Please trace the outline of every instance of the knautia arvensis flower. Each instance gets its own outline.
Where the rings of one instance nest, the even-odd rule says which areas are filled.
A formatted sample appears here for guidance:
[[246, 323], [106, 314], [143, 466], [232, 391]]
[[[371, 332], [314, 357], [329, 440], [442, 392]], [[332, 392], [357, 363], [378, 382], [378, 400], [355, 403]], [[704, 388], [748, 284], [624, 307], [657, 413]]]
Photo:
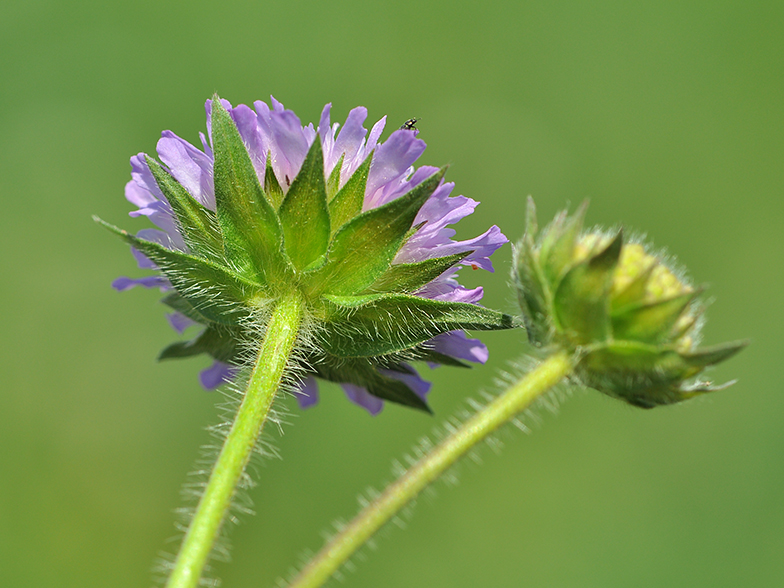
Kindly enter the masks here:
[[341, 384], [350, 399], [376, 414], [387, 400], [422, 409], [429, 386], [409, 363], [415, 360], [459, 366], [487, 360], [487, 350], [479, 340], [467, 338], [462, 330], [504, 329], [514, 325], [509, 316], [478, 306], [483, 288], [465, 289], [454, 278], [461, 266], [493, 270], [489, 256], [507, 240], [496, 225], [474, 240], [454, 241], [451, 225], [472, 212], [477, 203], [463, 196], [450, 197], [454, 185], [443, 181], [445, 169], [412, 166], [426, 147], [413, 130], [397, 130], [379, 144], [385, 118], [374, 125], [368, 136], [363, 124], [368, 112], [362, 106], [351, 110], [342, 129], [330, 124], [330, 105], [324, 107], [318, 127], [303, 126], [295, 114], [273, 99], [272, 108], [260, 101], [252, 108], [215, 99], [207, 102], [208, 138], [202, 135], [202, 151], [167, 130], [156, 146], [162, 165], [143, 153], [131, 158], [133, 180], [126, 186], [126, 198], [139, 208], [131, 216], [146, 215], [160, 230], [144, 229], [134, 236], [110, 226], [131, 245], [141, 268], [160, 269], [160, 274], [139, 279], [119, 278], [113, 285], [121, 291], [139, 284], [168, 291], [163, 301], [173, 310], [169, 321], [180, 331], [196, 322], [204, 327], [196, 339], [171, 345], [159, 356], [164, 359], [208, 353], [216, 362], [201, 374], [202, 385], [210, 389], [232, 378], [243, 361], [243, 353], [264, 331], [269, 307], [294, 292], [304, 302], [303, 334], [295, 357], [302, 377], [298, 398], [303, 407], [317, 402], [316, 377]]
[[529, 198], [526, 232], [515, 248], [514, 276], [530, 342], [541, 349], [573, 351], [576, 355], [575, 375], [586, 385], [637, 406], [646, 408], [678, 402], [720, 388], [695, 378], [706, 368], [728, 359], [745, 346], [747, 342], [734, 342], [707, 348], [697, 349], [704, 305], [700, 300], [701, 289], [690, 284], [682, 271], [672, 268], [664, 258], [648, 251], [640, 242], [625, 241], [623, 232], [583, 231], [583, 219], [588, 204], [583, 204], [572, 217], [563, 211], [539, 233], [533, 200]]

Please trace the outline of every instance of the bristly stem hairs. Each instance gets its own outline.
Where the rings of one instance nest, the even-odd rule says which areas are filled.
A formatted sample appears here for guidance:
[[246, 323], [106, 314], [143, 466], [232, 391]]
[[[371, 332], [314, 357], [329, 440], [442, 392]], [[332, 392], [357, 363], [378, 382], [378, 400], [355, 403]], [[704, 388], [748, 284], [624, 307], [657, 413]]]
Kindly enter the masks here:
[[529, 199], [527, 231], [516, 247], [513, 275], [530, 342], [543, 360], [447, 436], [371, 502], [318, 552], [291, 582], [288, 588], [316, 588], [328, 580], [368, 539], [462, 457], [559, 383], [578, 383], [645, 409], [678, 402], [719, 388], [696, 378], [704, 369], [727, 359], [747, 345], [744, 341], [696, 349], [702, 307], [698, 298], [700, 292], [637, 242], [625, 243], [621, 231], [613, 235], [599, 230], [583, 232], [584, 205], [571, 217], [564, 210], [540, 235], [533, 200]]

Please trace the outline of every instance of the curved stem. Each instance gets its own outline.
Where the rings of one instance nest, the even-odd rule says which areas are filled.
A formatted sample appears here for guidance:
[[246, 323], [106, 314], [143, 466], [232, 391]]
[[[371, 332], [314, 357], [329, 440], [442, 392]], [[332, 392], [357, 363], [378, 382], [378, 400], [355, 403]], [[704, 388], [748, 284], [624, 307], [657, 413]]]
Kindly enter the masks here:
[[557, 384], [570, 374], [573, 367], [572, 357], [565, 353], [556, 353], [505, 391], [446, 438], [368, 505], [309, 562], [290, 584], [288, 588], [317, 588], [327, 581], [338, 568], [378, 530], [426, 487], [434, 481], [474, 446], [526, 408], [537, 398]]
[[193, 588], [197, 586], [245, 467], [255, 446], [271, 407], [291, 354], [300, 328], [303, 312], [303, 300], [297, 295], [281, 300], [273, 311], [244, 395], [231, 428], [224, 443], [184, 539], [167, 584], [167, 588]]

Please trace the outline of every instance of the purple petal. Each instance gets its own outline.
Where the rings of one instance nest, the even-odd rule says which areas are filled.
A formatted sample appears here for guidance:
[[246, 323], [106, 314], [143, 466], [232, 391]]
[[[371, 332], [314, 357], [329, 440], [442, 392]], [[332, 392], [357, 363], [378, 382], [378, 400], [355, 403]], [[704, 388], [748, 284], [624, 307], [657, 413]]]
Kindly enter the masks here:
[[[418, 234], [411, 238], [400, 251], [395, 259], [395, 263], [410, 263], [436, 257], [441, 257], [471, 251], [473, 252], [462, 260], [461, 265], [470, 266], [474, 269], [483, 269], [491, 272], [495, 271], [489, 258], [496, 250], [509, 241], [496, 225], [480, 236], [464, 241], [454, 241], [450, 238], [455, 232], [451, 229], [442, 229], [434, 234], [424, 235], [417, 239]], [[420, 230], [425, 232], [427, 225]]]
[[[426, 223], [416, 234], [411, 237], [403, 249], [408, 254], [403, 257], [419, 260], [429, 257], [423, 253], [411, 253], [420, 249], [431, 249], [444, 244], [452, 243], [451, 237], [455, 234], [455, 230], [447, 227], [452, 224], [471, 214], [478, 203], [464, 196], [448, 197], [454, 186], [450, 181], [438, 187], [420, 210], [414, 222], [416, 224]], [[439, 252], [436, 256], [441, 256]]]
[[331, 132], [330, 114], [332, 103], [328, 103], [323, 107], [319, 122], [318, 129], [319, 133], [323, 133], [323, 139], [326, 140], [327, 138], [334, 139], [334, 133]]
[[169, 235], [173, 242], [182, 243], [182, 239], [176, 226], [175, 220], [169, 204], [165, 201], [159, 201], [149, 205], [144, 213], [150, 220], [154, 224], [160, 228]]
[[[168, 233], [154, 229], [143, 229], [138, 232], [136, 236], [140, 239], [160, 244], [168, 249], [176, 249]], [[156, 269], [159, 267], [137, 249], [132, 246], [131, 251], [137, 261], [139, 268], [144, 269]]]
[[328, 177], [334, 164], [333, 155], [335, 140], [334, 134], [337, 127], [331, 129], [330, 117], [331, 103], [327, 103], [324, 107], [321, 114], [318, 128], [318, 132], [321, 138], [323, 157], [325, 168], [325, 176]]
[[271, 97], [272, 111], [266, 103], [257, 100], [254, 104], [256, 111], [259, 131], [271, 155], [271, 164], [278, 182], [285, 192], [300, 168], [310, 144], [315, 136], [315, 132], [311, 124], [307, 129], [303, 129], [299, 119], [291, 110], [286, 110], [280, 102]]
[[470, 265], [473, 269], [480, 268], [491, 272], [495, 271], [489, 258], [495, 251], [509, 241], [495, 224], [482, 235], [470, 240], [461, 241], [456, 244], [465, 248], [463, 251], [468, 250], [473, 250], [473, 252], [461, 262], [465, 265]]
[[481, 286], [473, 289], [467, 289], [452, 279], [443, 280], [438, 278], [417, 291], [416, 295], [430, 299], [474, 304], [479, 302], [483, 296], [483, 289]]
[[169, 323], [178, 333], [182, 334], [185, 330], [191, 326], [199, 324], [183, 314], [178, 312], [174, 312], [166, 314], [166, 317]]
[[134, 258], [136, 259], [137, 265], [140, 269], [158, 269], [158, 266], [139, 250], [131, 246], [131, 252]]
[[[402, 194], [409, 191], [423, 181], [439, 171], [439, 168], [432, 166], [421, 166], [420, 168], [416, 169], [409, 179], [406, 180], [401, 188], [402, 190]], [[435, 195], [438, 190], [442, 188], [443, 182], [436, 190]], [[433, 195], [428, 199], [428, 200], [432, 199]]]
[[167, 232], [155, 229], [142, 229], [137, 232], [136, 236], [140, 239], [152, 242], [159, 244], [168, 249], [175, 249], [174, 244], [170, 236]]
[[416, 234], [412, 236], [401, 249], [395, 259], [395, 263], [410, 263], [432, 258], [472, 251], [461, 263], [477, 269], [481, 268], [490, 271], [494, 271], [489, 256], [508, 240], [496, 225], [492, 227], [482, 235], [466, 241], [453, 241], [455, 231], [448, 226], [473, 213], [478, 202], [463, 196], [449, 197], [454, 185], [450, 183], [444, 183], [437, 189], [420, 210], [415, 220], [415, 224], [426, 223]]
[[274, 154], [273, 165], [276, 169], [277, 175], [284, 192], [296, 176], [308, 151], [309, 146], [300, 121], [293, 111], [275, 109], [270, 114], [270, 120], [273, 139], [277, 148]]
[[259, 130], [267, 143], [271, 147], [267, 147], [271, 150], [272, 146], [270, 145], [272, 136], [270, 114], [271, 112], [269, 107], [264, 101], [257, 101], [253, 103], [257, 115]]
[[199, 132], [200, 142], [201, 140], [203, 150], [205, 154], [212, 160], [214, 160], [213, 152], [209, 144], [206, 136], [203, 132]]
[[[380, 206], [389, 202], [403, 195], [437, 172], [438, 168], [431, 166], [423, 166], [415, 170], [411, 166], [400, 179], [388, 183], [375, 194], [374, 199], [375, 206]], [[425, 219], [416, 221], [416, 224], [421, 224]], [[440, 187], [435, 190], [440, 190]]]
[[269, 107], [265, 102], [259, 101], [255, 101], [254, 105], [256, 113], [258, 131], [262, 137], [262, 141], [268, 152], [273, 171], [280, 184], [282, 178], [276, 162], [278, 159], [278, 147], [274, 139], [272, 129], [271, 112]]
[[331, 144], [328, 151], [324, 149], [325, 176], [327, 179], [334, 169], [335, 165], [339, 159], [340, 153], [335, 152], [335, 136], [340, 125], [336, 121], [327, 132], [328, 141], [327, 142]]
[[213, 159], [170, 131], [164, 131], [157, 145], [157, 151], [161, 160], [168, 168], [174, 178], [201, 204], [211, 210], [215, 211], [215, 200], [213, 182]]
[[140, 153], [135, 156], [131, 157], [130, 161], [132, 169], [131, 174], [133, 179], [139, 187], [150, 193], [154, 200], [164, 200], [163, 195], [158, 186], [146, 162], [144, 153]]
[[369, 173], [366, 190], [365, 209], [374, 208], [383, 203], [377, 193], [387, 185], [401, 178], [409, 168], [423, 152], [426, 146], [425, 142], [415, 138], [412, 133], [395, 131], [384, 143], [377, 148]]
[[232, 381], [237, 376], [238, 368], [222, 362], [216, 361], [210, 367], [200, 372], [199, 377], [201, 385], [207, 390], [212, 390], [225, 383]]
[[169, 236], [176, 249], [188, 250], [176, 225], [173, 214], [169, 205], [165, 200], [154, 200], [145, 207], [129, 213], [130, 217], [146, 216], [157, 226], [165, 231]]
[[116, 279], [111, 283], [112, 287], [118, 291], [125, 291], [136, 286], [141, 286], [147, 288], [152, 288], [157, 287], [162, 291], [170, 290], [171, 288], [170, 282], [164, 276], [151, 276], [135, 279], [123, 276]]
[[425, 381], [419, 376], [418, 372], [409, 366], [405, 366], [411, 368], [411, 373], [406, 373], [382, 369], [379, 369], [379, 372], [393, 379], [403, 382], [423, 400], [426, 400], [427, 395], [432, 387], [432, 383]]
[[368, 393], [366, 389], [349, 383], [342, 383], [341, 385], [347, 397], [354, 403], [366, 409], [373, 416], [377, 415], [383, 408], [384, 401]]
[[427, 346], [431, 348], [435, 351], [455, 358], [483, 364], [487, 361], [489, 354], [486, 346], [478, 339], [469, 339], [463, 331], [453, 331], [441, 334], [427, 342]]
[[366, 158], [358, 157], [362, 151], [363, 144], [367, 131], [363, 126], [367, 116], [367, 109], [363, 107], [358, 107], [350, 110], [345, 124], [338, 135], [333, 152], [336, 163], [341, 154], [345, 155], [341, 171], [341, 188]]
[[311, 122], [307, 126], [303, 127], [302, 131], [307, 143], [309, 149], [312, 144], [317, 134], [317, 133]]
[[305, 409], [317, 404], [319, 400], [318, 385], [316, 379], [312, 376], [309, 375], [299, 383], [299, 388], [293, 392], [301, 409]]
[[378, 146], [378, 141], [385, 127], [386, 119], [386, 115], [374, 124], [371, 130], [366, 143], [362, 160], [364, 160], [368, 154]]
[[263, 186], [266, 168], [266, 158], [268, 147], [265, 138], [260, 131], [256, 114], [247, 105], [239, 105], [231, 111], [232, 117], [247, 148], [252, 162], [254, 166], [259, 181]]
[[335, 165], [340, 158], [341, 152], [336, 151], [336, 140], [335, 136], [339, 127], [338, 123], [331, 124], [330, 120], [331, 102], [323, 107], [318, 128], [318, 133], [321, 137], [325, 177], [329, 177], [333, 170]]
[[[137, 184], [135, 180], [131, 180], [126, 184], [125, 191], [125, 196], [128, 201], [140, 208], [145, 208], [150, 204], [158, 200], [146, 189]], [[131, 216], [137, 216], [132, 213]]]
[[449, 225], [454, 224], [473, 213], [478, 202], [464, 196], [449, 197], [454, 187], [454, 182], [445, 182], [437, 188], [420, 210], [415, 221], [417, 224], [424, 221], [429, 221], [428, 231], [432, 232]]

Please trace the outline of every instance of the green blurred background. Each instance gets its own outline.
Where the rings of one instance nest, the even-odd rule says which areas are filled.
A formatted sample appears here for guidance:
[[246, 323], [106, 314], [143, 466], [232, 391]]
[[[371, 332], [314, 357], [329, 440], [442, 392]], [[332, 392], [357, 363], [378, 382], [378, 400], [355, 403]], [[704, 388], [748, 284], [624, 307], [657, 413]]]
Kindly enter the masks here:
[[[459, 237], [470, 238], [497, 222], [511, 239], [522, 233], [524, 199], [534, 195], [543, 221], [567, 203], [591, 198], [588, 222], [637, 228], [673, 253], [715, 297], [704, 336], [707, 344], [749, 336], [753, 346], [711, 374], [716, 381], [740, 378], [734, 388], [676, 407], [641, 411], [591, 392], [577, 392], [556, 418], [545, 412], [533, 436], [507, 432], [500, 457], [486, 449], [483, 466], [463, 465], [457, 489], [439, 485], [436, 499], [422, 499], [406, 531], [390, 531], [346, 579], [345, 587], [450, 586], [698, 587], [784, 586], [784, 403], [781, 355], [784, 230], [784, 2], [481, 2], [469, 7], [441, 1], [382, 3], [339, 1], [69, 3], [31, 0], [0, 7], [0, 143], [2, 352], [0, 356], [0, 582], [11, 587], [138, 587], [151, 585], [150, 566], [160, 550], [174, 550], [173, 510], [222, 397], [200, 390], [196, 374], [205, 360], [155, 364], [156, 352], [174, 339], [155, 291], [113, 292], [108, 285], [116, 275], [141, 275], [125, 246], [90, 221], [93, 212], [132, 231], [148, 225], [126, 217], [132, 207], [122, 198], [131, 154], [153, 151], [161, 129], [171, 129], [194, 143], [204, 126], [203, 101], [216, 91], [236, 104], [275, 96], [309, 123], [329, 100], [338, 122], [358, 103], [369, 107], [371, 123], [387, 113], [392, 130], [413, 115], [429, 148], [419, 163], [448, 164], [459, 193], [483, 201], [475, 214], [459, 225]], [[483, 387], [523, 349], [523, 332], [489, 334], [490, 364], [469, 372], [441, 369], [432, 372], [435, 418], [393, 406], [374, 419], [347, 402], [337, 388], [325, 388], [320, 406], [305, 413], [292, 407], [291, 424], [276, 442], [284, 459], [265, 463], [252, 494], [258, 512], [233, 531], [233, 563], [216, 565], [226, 587], [267, 588], [287, 574], [305, 548], [317, 549], [332, 520], [355, 514], [357, 492], [390, 479], [390, 463]], [[464, 272], [464, 282], [485, 284], [487, 305], [512, 311], [509, 246], [498, 252], [494, 276]]]

